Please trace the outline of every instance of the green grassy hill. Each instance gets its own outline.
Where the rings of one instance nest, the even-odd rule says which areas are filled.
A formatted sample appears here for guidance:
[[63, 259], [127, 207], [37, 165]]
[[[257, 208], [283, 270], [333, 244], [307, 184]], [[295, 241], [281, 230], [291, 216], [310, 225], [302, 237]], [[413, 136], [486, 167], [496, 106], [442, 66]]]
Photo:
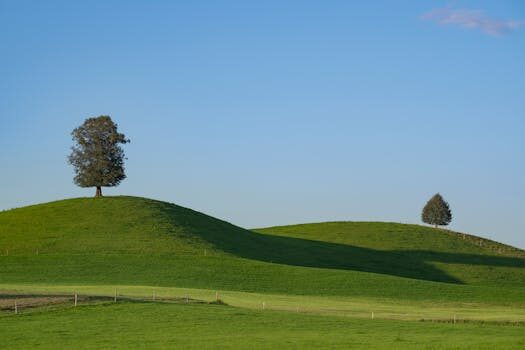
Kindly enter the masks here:
[[[407, 277], [445, 282], [475, 284], [523, 284], [525, 280], [525, 251], [503, 244], [471, 235], [417, 225], [377, 222], [329, 222], [325, 223], [305, 224], [258, 229], [259, 232], [284, 237], [290, 237], [312, 241], [318, 241], [323, 245], [330, 244], [344, 248], [339, 257], [355, 270], [376, 272]], [[327, 254], [332, 260], [338, 255]]]
[[[74, 347], [90, 349], [107, 348], [163, 348], [177, 345], [187, 348], [219, 347], [224, 348], [350, 348], [458, 348], [523, 348], [525, 316], [525, 258], [522, 250], [473, 236], [414, 225], [368, 222], [333, 222], [247, 230], [195, 211], [172, 204], [137, 197], [106, 197], [64, 200], [0, 212], [0, 338], [4, 347], [13, 349]], [[78, 292], [81, 296], [80, 306], [74, 307], [73, 301]], [[208, 305], [216, 300], [217, 294], [225, 305]]]
[[133, 197], [107, 197], [64, 200], [0, 212], [0, 284], [21, 284], [33, 283], [165, 286], [304, 295], [358, 296], [388, 298], [508, 302], [520, 300], [525, 290], [525, 262], [523, 251], [505, 245], [471, 236], [419, 226], [388, 223], [342, 222], [276, 227], [250, 231], [186, 208], [163, 202]]
[[9, 249], [11, 254], [32, 254], [38, 249], [40, 254], [158, 254], [191, 255], [200, 254], [206, 249], [219, 253], [223, 251], [213, 248], [212, 241], [219, 240], [234, 244], [233, 237], [242, 237], [237, 240], [239, 244], [243, 244], [242, 236], [250, 235], [250, 232], [192, 210], [164, 202], [134, 197], [104, 197], [100, 198], [82, 198], [65, 200], [25, 207], [0, 213], [0, 248]]

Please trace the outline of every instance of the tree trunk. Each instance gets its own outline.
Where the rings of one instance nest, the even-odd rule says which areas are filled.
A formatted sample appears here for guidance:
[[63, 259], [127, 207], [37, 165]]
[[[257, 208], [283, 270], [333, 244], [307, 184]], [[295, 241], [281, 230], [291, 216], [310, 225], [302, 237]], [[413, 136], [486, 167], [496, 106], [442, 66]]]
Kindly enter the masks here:
[[102, 197], [102, 193], [101, 186], [97, 186], [96, 188], [96, 192], [95, 197]]

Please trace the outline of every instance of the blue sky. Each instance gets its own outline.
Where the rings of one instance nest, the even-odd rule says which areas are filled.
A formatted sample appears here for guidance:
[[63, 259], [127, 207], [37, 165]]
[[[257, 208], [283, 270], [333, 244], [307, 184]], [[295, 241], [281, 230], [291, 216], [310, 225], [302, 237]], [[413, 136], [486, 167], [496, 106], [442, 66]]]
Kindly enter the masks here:
[[525, 204], [525, 120], [525, 5], [520, 1], [161, 1], [42, 2], [0, 0], [0, 209], [77, 196], [93, 196], [94, 190], [75, 187], [72, 170], [66, 161], [72, 141], [69, 133], [87, 117], [109, 114], [132, 142], [126, 146], [128, 178], [118, 187], [104, 190], [106, 195], [139, 195], [177, 203], [249, 227], [333, 220], [375, 220], [420, 223], [420, 209], [433, 194], [439, 191], [450, 203], [455, 218], [450, 228], [525, 247], [525, 233], [521, 223]]

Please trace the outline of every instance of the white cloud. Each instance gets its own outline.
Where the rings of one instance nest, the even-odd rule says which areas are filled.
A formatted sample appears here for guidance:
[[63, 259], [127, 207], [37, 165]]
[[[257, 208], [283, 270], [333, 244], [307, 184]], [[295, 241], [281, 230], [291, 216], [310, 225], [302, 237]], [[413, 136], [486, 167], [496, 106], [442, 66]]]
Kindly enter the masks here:
[[442, 8], [434, 9], [422, 15], [422, 19], [430, 20], [442, 25], [452, 25], [470, 29], [478, 29], [487, 34], [494, 36], [501, 36], [513, 30], [520, 28], [523, 22], [512, 20], [499, 20], [491, 18], [484, 14], [483, 11], [466, 9], [456, 9], [445, 7], [447, 8]]

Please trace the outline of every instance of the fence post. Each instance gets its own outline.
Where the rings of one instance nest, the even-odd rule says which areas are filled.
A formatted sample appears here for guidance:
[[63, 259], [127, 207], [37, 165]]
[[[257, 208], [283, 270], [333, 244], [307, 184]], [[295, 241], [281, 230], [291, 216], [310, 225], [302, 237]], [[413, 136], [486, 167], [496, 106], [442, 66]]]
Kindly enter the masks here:
[[18, 314], [18, 310], [17, 301], [15, 300], [14, 308], [15, 312], [15, 314]]
[[75, 292], [74, 299], [74, 306], [77, 307], [77, 303], [78, 299], [77, 292]]
[[117, 290], [115, 287], [114, 297], [114, 301], [116, 304], [117, 300]]

